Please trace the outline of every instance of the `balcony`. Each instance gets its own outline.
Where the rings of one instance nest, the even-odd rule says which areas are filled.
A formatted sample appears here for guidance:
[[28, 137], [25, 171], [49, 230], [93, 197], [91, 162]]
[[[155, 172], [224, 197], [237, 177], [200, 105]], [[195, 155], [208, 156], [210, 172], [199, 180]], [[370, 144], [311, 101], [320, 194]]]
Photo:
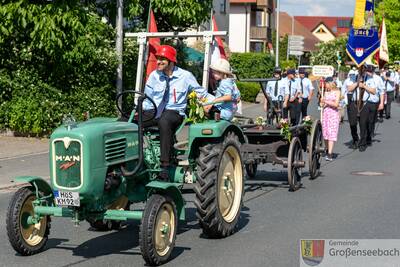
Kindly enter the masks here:
[[262, 40], [270, 42], [272, 41], [272, 33], [271, 28], [270, 28], [263, 26], [264, 27], [258, 26], [253, 26], [251, 27], [250, 28], [250, 38], [253, 39]]
[[257, 6], [262, 7], [266, 7], [272, 9], [273, 6], [273, 2], [275, 1], [271, 0], [257, 0]]

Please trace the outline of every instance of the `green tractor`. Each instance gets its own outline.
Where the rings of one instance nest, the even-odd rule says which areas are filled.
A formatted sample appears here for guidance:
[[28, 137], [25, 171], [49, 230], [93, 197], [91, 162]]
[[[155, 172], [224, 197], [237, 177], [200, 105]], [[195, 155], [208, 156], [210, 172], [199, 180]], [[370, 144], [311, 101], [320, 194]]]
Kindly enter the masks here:
[[[211, 121], [184, 126], [188, 129], [187, 140], [175, 144], [175, 159], [177, 164], [170, 176], [170, 181], [160, 181], [156, 179], [160, 169], [159, 158], [160, 154], [159, 133], [155, 128], [143, 129], [142, 104], [146, 99], [154, 103], [139, 90], [122, 92], [121, 97], [131, 94], [137, 103], [130, 114], [128, 121], [122, 121], [116, 118], [96, 118], [83, 122], [77, 123], [71, 120], [54, 131], [50, 139], [50, 185], [40, 177], [30, 176], [17, 177], [15, 181], [30, 184], [16, 191], [9, 203], [6, 221], [7, 234], [12, 247], [21, 255], [27, 256], [42, 252], [49, 237], [52, 216], [61, 217], [70, 217], [76, 225], [85, 220], [90, 223], [91, 227], [103, 231], [120, 229], [121, 222], [129, 220], [140, 220], [139, 244], [143, 258], [149, 265], [159, 265], [168, 261], [175, 244], [178, 220], [185, 220], [185, 202], [181, 190], [185, 183], [194, 183], [195, 201], [199, 223], [204, 233], [211, 238], [222, 238], [228, 236], [234, 232], [240, 216], [244, 191], [243, 164], [240, 149], [241, 144], [245, 142], [245, 138], [240, 128], [226, 121]], [[146, 202], [144, 209], [130, 210], [131, 203]], [[143, 62], [139, 60], [138, 67], [143, 69]], [[134, 121], [134, 113], [138, 114], [137, 121]], [[218, 33], [207, 32], [212, 37]], [[169, 33], [172, 37], [178, 33]], [[121, 112], [123, 107], [117, 104]]]

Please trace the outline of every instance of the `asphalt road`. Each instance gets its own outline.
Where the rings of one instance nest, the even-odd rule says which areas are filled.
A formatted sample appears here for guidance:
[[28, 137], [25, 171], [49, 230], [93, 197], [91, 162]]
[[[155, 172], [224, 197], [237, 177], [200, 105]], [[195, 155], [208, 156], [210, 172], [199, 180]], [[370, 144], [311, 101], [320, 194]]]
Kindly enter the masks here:
[[[345, 143], [349, 141], [349, 128], [347, 123], [341, 126], [339, 141], [335, 149], [337, 157], [333, 162], [327, 163], [323, 160], [323, 175], [316, 180], [310, 181], [304, 172], [303, 188], [295, 192], [289, 192], [287, 187], [281, 183], [286, 180], [286, 173], [281, 167], [266, 165], [261, 167], [255, 180], [245, 182], [246, 191], [244, 207], [240, 221], [239, 231], [226, 239], [214, 240], [203, 238], [197, 222], [193, 202], [194, 194], [185, 194], [185, 198], [188, 202], [187, 210], [188, 222], [181, 225], [172, 259], [166, 266], [299, 266], [298, 244], [300, 239], [400, 239], [400, 193], [400, 177], [398, 173], [400, 144], [398, 135], [400, 123], [400, 105], [393, 104], [392, 119], [379, 124], [373, 146], [363, 153], [348, 148]], [[138, 223], [130, 221], [124, 230], [103, 233], [92, 231], [85, 221], [76, 229], [69, 219], [54, 218], [48, 244], [46, 250], [40, 254], [29, 257], [17, 256], [8, 243], [5, 228], [6, 209], [13, 189], [0, 190], [0, 266], [143, 266], [143, 262], [138, 244]], [[2, 176], [5, 170], [11, 173], [19, 173], [23, 171], [28, 174], [48, 170], [46, 156], [40, 157], [25, 157], [22, 166], [19, 158], [0, 163]], [[357, 171], [372, 172], [385, 172], [383, 176], [361, 176], [352, 174]], [[246, 114], [252, 117], [259, 114], [261, 107], [246, 109]]]

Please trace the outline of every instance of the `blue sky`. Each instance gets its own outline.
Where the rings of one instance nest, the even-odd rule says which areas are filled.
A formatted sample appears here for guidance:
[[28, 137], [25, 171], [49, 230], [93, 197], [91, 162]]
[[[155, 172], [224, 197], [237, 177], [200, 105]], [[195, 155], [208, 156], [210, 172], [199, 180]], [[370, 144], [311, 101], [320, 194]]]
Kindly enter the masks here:
[[281, 10], [290, 14], [290, 15], [301, 16], [353, 16], [354, 11], [355, 1], [353, 0], [278, 0], [281, 4], [280, 6]]

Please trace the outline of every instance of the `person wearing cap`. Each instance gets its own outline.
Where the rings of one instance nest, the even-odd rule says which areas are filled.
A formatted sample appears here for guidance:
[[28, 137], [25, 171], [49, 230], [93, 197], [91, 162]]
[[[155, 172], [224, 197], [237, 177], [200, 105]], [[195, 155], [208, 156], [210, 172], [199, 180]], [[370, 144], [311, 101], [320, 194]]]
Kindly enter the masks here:
[[160, 45], [157, 50], [156, 54], [157, 62], [157, 69], [150, 74], [145, 86], [144, 93], [153, 100], [157, 107], [156, 111], [150, 101], [144, 101], [143, 108], [144, 109], [143, 118], [144, 122], [143, 127], [158, 126], [160, 133], [160, 150], [161, 171], [159, 175], [159, 180], [169, 181], [169, 170], [172, 164], [171, 160], [172, 158], [175, 132], [182, 123], [185, 116], [187, 101], [187, 97], [190, 92], [195, 91], [198, 97], [205, 98], [208, 94], [206, 89], [200, 86], [192, 73], [176, 66], [177, 61], [176, 56], [176, 50], [172, 46], [166, 45]]
[[225, 59], [220, 58], [210, 65], [210, 69], [212, 70], [212, 77], [216, 84], [217, 88], [215, 92], [215, 98], [209, 104], [205, 106], [205, 110], [208, 111], [211, 109], [211, 106], [215, 106], [218, 110], [222, 119], [230, 121], [233, 117], [237, 109], [237, 103], [240, 98], [240, 92], [237, 87], [233, 78], [233, 74], [229, 62]]
[[377, 86], [382, 93], [380, 102], [378, 108], [377, 116], [377, 120], [379, 120], [379, 122], [383, 122], [383, 115], [384, 105], [386, 93], [383, 75], [383, 72], [380, 71], [379, 67], [375, 67], [375, 72], [373, 76], [376, 82]]
[[311, 80], [306, 77], [305, 77], [307, 73], [304, 69], [300, 69], [299, 72], [299, 77], [297, 81], [300, 87], [302, 96], [302, 100], [300, 106], [301, 106], [301, 110], [302, 118], [304, 118], [307, 116], [307, 112], [308, 106], [312, 99], [314, 92], [314, 88], [312, 84]]
[[[391, 104], [394, 99], [395, 95], [395, 73], [389, 70], [384, 71], [383, 80], [384, 88], [386, 95], [386, 100], [384, 104], [385, 118], [390, 120], [391, 116]], [[379, 112], [381, 117], [383, 117], [383, 110]]]
[[359, 82], [359, 94], [360, 100], [362, 97], [363, 106], [359, 112], [360, 114], [359, 123], [360, 131], [359, 152], [365, 152], [367, 145], [372, 145], [372, 136], [374, 132], [375, 128], [375, 123], [377, 110], [381, 99], [381, 95], [383, 92], [379, 89], [378, 85], [373, 77], [374, 69], [374, 65], [367, 65], [365, 69], [366, 73], [365, 79]]
[[337, 142], [337, 138], [339, 129], [340, 119], [339, 105], [341, 92], [337, 87], [332, 77], [327, 77], [325, 80], [326, 91], [323, 98], [320, 101], [320, 105], [323, 109], [322, 122], [322, 129], [323, 135], [325, 142], [325, 148], [327, 148], [327, 153], [325, 158], [328, 162], [333, 160], [333, 150], [335, 142]]
[[301, 94], [301, 90], [299, 87], [299, 85], [295, 79], [295, 69], [287, 69], [287, 76], [285, 79], [286, 87], [285, 91], [285, 95], [283, 107], [283, 117], [288, 119], [288, 114], [290, 111], [290, 119], [291, 125], [297, 125], [300, 120], [301, 110], [301, 106], [300, 106], [302, 98]]
[[273, 113], [275, 117], [282, 107], [283, 102], [287, 85], [287, 82], [283, 79], [281, 79], [281, 75], [282, 71], [280, 67], [275, 67], [274, 72], [274, 78], [279, 79], [276, 81], [271, 81], [267, 83], [266, 92], [267, 95], [271, 102], [266, 98], [264, 102], [264, 110], [267, 114], [270, 107], [269, 108], [270, 103], [272, 105]]
[[353, 149], [357, 149], [359, 144], [358, 125], [358, 109], [357, 105], [358, 95], [358, 89], [357, 91], [358, 85], [357, 81], [358, 75], [358, 70], [351, 69], [346, 80], [343, 85], [344, 89], [341, 93], [345, 92], [344, 96], [346, 96], [347, 102], [347, 113], [350, 130], [352, 138], [352, 142], [351, 146]]

